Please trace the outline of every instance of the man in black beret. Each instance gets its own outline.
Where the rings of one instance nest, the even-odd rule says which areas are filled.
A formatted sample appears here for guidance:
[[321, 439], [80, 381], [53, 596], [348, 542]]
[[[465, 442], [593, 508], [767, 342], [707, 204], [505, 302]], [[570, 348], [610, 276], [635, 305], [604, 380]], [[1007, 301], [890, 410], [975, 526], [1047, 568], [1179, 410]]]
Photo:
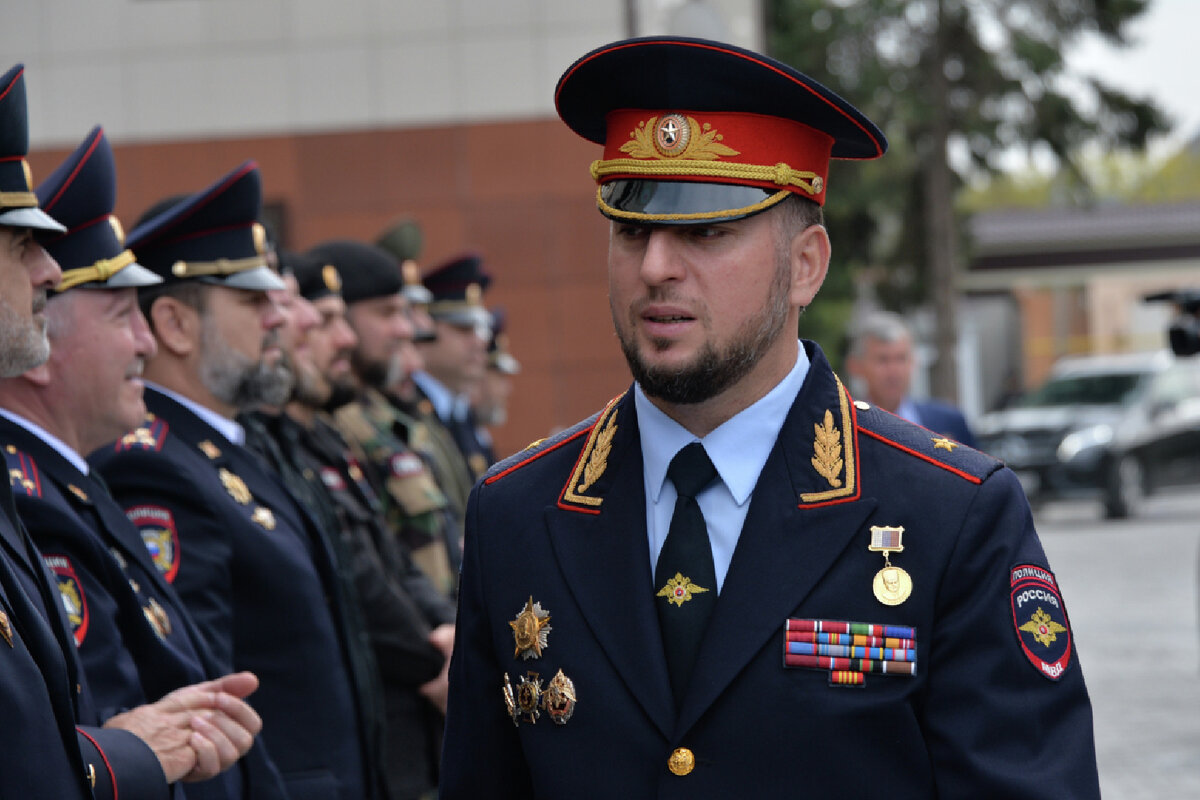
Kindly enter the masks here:
[[355, 387], [354, 399], [334, 410], [335, 424], [363, 464], [377, 491], [390, 527], [409, 548], [417, 564], [448, 598], [455, 593], [462, 517], [449, 502], [445, 486], [456, 488], [468, 478], [455, 472], [441, 456], [445, 447], [428, 436], [428, 431], [403, 410], [384, 391], [390, 385], [400, 383], [422, 363], [412, 341], [414, 334], [410, 304], [398, 264], [380, 247], [348, 240], [326, 242], [312, 249], [309, 255], [335, 268], [342, 277], [342, 297], [346, 305], [346, 319], [358, 339], [350, 359]]
[[883, 155], [885, 138], [864, 115], [807, 76], [764, 56], [719, 42], [656, 37], [611, 43], [580, 58], [559, 80], [555, 104], [568, 127], [605, 148], [591, 170], [599, 209], [610, 221], [608, 272], [612, 321], [636, 383], [595, 416], [495, 466], [473, 492], [468, 517], [443, 766], [442, 798], [536, 798], [949, 797], [1098, 798], [1091, 711], [1064, 604], [1016, 477], [996, 460], [862, 402], [852, 401], [816, 344], [796, 340], [798, 319], [825, 279], [832, 248], [821, 218], [830, 158], [865, 159]]

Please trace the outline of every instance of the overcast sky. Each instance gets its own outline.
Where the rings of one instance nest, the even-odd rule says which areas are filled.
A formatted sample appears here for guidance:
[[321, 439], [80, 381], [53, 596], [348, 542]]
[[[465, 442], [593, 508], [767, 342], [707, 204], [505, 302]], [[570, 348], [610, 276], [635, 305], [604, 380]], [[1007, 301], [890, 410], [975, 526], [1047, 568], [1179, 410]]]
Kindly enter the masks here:
[[1200, 3], [1196, 0], [1152, 0], [1149, 10], [1130, 29], [1133, 47], [1119, 51], [1103, 45], [1098, 38], [1086, 42], [1074, 53], [1068, 55], [1069, 60], [1076, 68], [1099, 76], [1135, 95], [1154, 97], [1177, 123], [1168, 141], [1159, 146], [1169, 145], [1173, 149], [1200, 133], [1200, 86], [1194, 66], [1197, 48], [1197, 29], [1200, 24]]

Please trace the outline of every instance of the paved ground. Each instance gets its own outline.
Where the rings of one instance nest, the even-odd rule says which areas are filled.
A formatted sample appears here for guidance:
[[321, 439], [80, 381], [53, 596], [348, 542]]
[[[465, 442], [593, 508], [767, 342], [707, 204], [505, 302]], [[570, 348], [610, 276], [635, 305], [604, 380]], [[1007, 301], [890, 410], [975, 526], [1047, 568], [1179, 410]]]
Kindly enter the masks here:
[[1144, 516], [1132, 521], [1104, 521], [1095, 504], [1079, 501], [1050, 504], [1037, 513], [1038, 530], [1064, 593], [1093, 703], [1101, 786], [1105, 800], [1160, 800], [1164, 798], [1200, 798], [1200, 628], [1197, 617], [1197, 582], [1200, 553], [1200, 491], [1194, 490], [1153, 499]]

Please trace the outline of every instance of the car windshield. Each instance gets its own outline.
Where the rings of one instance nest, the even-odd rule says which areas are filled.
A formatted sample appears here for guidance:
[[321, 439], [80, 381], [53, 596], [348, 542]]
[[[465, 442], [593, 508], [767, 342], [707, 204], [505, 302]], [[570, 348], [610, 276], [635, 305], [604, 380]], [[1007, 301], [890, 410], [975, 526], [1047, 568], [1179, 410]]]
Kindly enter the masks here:
[[1066, 405], [1096, 405], [1121, 404], [1138, 386], [1144, 373], [1103, 374], [1068, 376], [1049, 380], [1038, 389], [1025, 396], [1020, 404], [1027, 407], [1036, 407]]

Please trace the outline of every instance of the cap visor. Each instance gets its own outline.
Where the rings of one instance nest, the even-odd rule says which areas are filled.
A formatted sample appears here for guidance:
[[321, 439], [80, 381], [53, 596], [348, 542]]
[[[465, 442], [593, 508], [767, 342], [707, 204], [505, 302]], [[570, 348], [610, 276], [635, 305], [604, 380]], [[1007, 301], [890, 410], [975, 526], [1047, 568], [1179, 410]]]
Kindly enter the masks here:
[[433, 296], [431, 292], [423, 286], [415, 284], [410, 285], [405, 285], [401, 291], [404, 296], [412, 303], [418, 305], [427, 305], [433, 302]]
[[110, 289], [132, 287], [141, 287], [159, 284], [163, 282], [162, 278], [139, 264], [135, 262], [129, 264], [110, 277], [104, 284], [93, 284], [97, 288], [105, 288]]
[[65, 233], [67, 229], [39, 208], [33, 207], [6, 210], [0, 213], [0, 225], [21, 228], [27, 228], [61, 233]]
[[736, 220], [759, 212], [776, 204], [788, 195], [787, 191], [772, 192], [756, 187], [729, 184], [631, 179], [615, 179], [600, 186], [598, 202], [602, 213], [610, 219], [661, 224], [690, 224]]
[[208, 276], [200, 280], [202, 280], [231, 288], [264, 291], [285, 289], [286, 285], [278, 275], [267, 266], [258, 266], [222, 277]]

